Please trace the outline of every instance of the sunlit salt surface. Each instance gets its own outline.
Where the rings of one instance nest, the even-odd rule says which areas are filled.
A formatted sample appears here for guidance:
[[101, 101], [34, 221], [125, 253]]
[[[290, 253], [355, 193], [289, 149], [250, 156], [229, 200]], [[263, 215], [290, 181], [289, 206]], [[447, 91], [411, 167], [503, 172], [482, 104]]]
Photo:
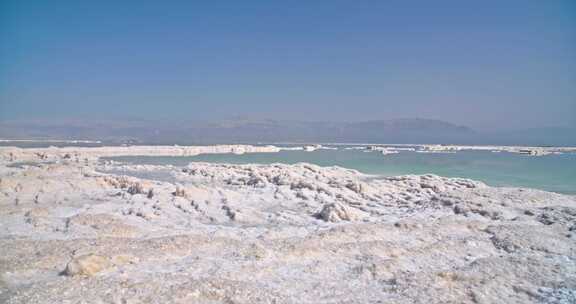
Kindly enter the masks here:
[[493, 186], [507, 186], [532, 188], [568, 194], [576, 194], [576, 154], [558, 154], [535, 157], [504, 152], [500, 153], [494, 153], [486, 151], [461, 151], [457, 153], [429, 153], [401, 152], [397, 154], [383, 155], [378, 152], [365, 152], [361, 150], [345, 150], [340, 146], [338, 150], [318, 150], [313, 152], [297, 151], [284, 151], [277, 153], [259, 153], [239, 155], [229, 154], [215, 154], [186, 157], [133, 156], [105, 158], [132, 164], [147, 164], [185, 166], [191, 162], [202, 162], [244, 164], [254, 163], [259, 164], [281, 163], [290, 164], [306, 162], [324, 166], [339, 166], [358, 170], [364, 173], [389, 176], [411, 174], [425, 174], [430, 173], [448, 177], [463, 177], [482, 181]]

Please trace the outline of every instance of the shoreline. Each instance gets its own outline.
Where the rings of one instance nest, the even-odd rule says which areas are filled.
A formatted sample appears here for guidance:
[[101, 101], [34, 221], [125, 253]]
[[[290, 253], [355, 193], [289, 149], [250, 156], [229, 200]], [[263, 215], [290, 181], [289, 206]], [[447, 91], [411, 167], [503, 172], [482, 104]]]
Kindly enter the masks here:
[[[473, 151], [514, 153], [531, 157], [559, 154], [576, 154], [576, 150], [563, 150], [559, 152], [560, 147], [550, 147], [551, 150], [545, 150], [534, 154], [518, 152], [531, 147], [522, 147], [514, 151], [505, 149], [512, 146], [472, 146], [453, 146], [423, 145], [419, 147], [413, 146], [393, 146], [389, 144], [384, 144], [373, 146], [359, 146], [353, 145], [340, 147], [316, 145], [292, 147], [268, 145], [230, 145], [190, 146], [121, 146], [79, 147], [74, 146], [62, 147], [45, 147], [41, 148], [31, 147], [26, 148], [10, 146], [0, 147], [0, 162], [71, 162], [87, 164], [97, 162], [103, 158], [128, 157], [190, 157], [213, 154], [233, 154], [238, 155], [256, 153], [275, 153], [289, 151], [299, 151], [308, 153], [316, 151], [331, 150], [361, 150], [361, 152], [371, 152], [381, 154], [386, 157], [391, 154], [408, 153], [441, 154]], [[557, 190], [537, 186], [537, 184], [525, 185], [511, 181], [490, 182], [490, 178], [477, 176], [476, 179], [487, 182], [496, 187], [511, 187], [531, 189], [539, 189], [569, 195], [576, 195], [571, 191], [566, 190], [562, 191], [566, 186]], [[465, 174], [444, 174], [431, 171], [415, 173], [409, 172], [392, 174], [372, 172], [368, 171], [367, 173], [383, 176], [425, 174], [429, 173], [462, 178], [475, 178]], [[346, 164], [335, 163], [334, 165], [347, 168]], [[301, 162], [308, 162], [304, 158]], [[496, 151], [492, 148], [502, 149]]]
[[[355, 170], [302, 163], [291, 165], [282, 164], [242, 165], [195, 162], [183, 167], [167, 165], [137, 165], [97, 161], [101, 154], [126, 153], [125, 148], [91, 151], [75, 148], [19, 151], [0, 149], [0, 253], [0, 302], [14, 303], [107, 302], [142, 303], [155, 302], [315, 303], [336, 302], [363, 303], [381, 301], [400, 303], [426, 302], [437, 303], [471, 301], [470, 292], [490, 303], [506, 298], [517, 302], [534, 303], [558, 297], [576, 297], [576, 282], [571, 279], [576, 270], [576, 197], [532, 189], [490, 187], [481, 182], [463, 178], [447, 178], [429, 174], [374, 178]], [[240, 153], [277, 152], [278, 147], [226, 146], [197, 148], [166, 147], [161, 149], [141, 148], [140, 153]], [[10, 166], [10, 151], [14, 157], [35, 159], [35, 165]]]
[[[282, 150], [304, 150], [310, 152], [320, 149], [334, 149], [334, 145], [350, 148], [370, 150], [380, 150], [384, 152], [390, 151], [394, 153], [408, 150], [425, 153], [452, 153], [460, 151], [483, 151], [516, 153], [536, 156], [565, 153], [576, 153], [576, 147], [566, 146], [541, 146], [519, 145], [465, 145], [443, 144], [400, 144], [378, 143], [299, 143], [283, 142], [278, 143], [238, 144], [227, 144], [182, 146], [178, 145], [143, 145], [91, 146], [86, 147], [78, 146], [23, 147], [13, 146], [0, 146], [0, 153], [4, 154], [11, 152], [25, 154], [35, 149], [34, 153], [80, 153], [92, 156], [102, 157], [123, 156], [192, 156], [201, 154], [232, 153], [238, 154], [260, 152], [278, 152]], [[40, 142], [87, 143], [102, 143], [97, 141], [49, 141]], [[276, 145], [288, 145], [297, 147], [280, 147]], [[36, 142], [31, 140], [19, 140], [23, 142]]]

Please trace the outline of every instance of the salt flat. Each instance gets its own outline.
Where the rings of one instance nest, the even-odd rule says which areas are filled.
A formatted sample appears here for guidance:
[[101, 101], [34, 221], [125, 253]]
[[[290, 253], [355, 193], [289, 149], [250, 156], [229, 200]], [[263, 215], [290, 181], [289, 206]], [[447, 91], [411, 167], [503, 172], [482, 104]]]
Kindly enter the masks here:
[[576, 197], [537, 190], [514, 188], [494, 188], [473, 180], [440, 177], [435, 175], [378, 177], [339, 167], [321, 167], [309, 164], [238, 165], [193, 163], [184, 168], [165, 165], [132, 165], [99, 161], [99, 157], [123, 155], [194, 155], [204, 153], [226, 153], [277, 152], [279, 148], [229, 145], [201, 147], [124, 147], [24, 149], [0, 147], [0, 302], [13, 303], [532, 303], [576, 303]]

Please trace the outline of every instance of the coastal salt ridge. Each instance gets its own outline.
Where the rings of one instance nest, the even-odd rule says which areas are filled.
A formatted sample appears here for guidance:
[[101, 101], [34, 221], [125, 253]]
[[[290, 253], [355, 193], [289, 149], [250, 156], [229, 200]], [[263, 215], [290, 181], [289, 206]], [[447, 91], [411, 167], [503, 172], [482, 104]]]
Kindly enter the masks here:
[[[143, 303], [152, 302], [317, 303], [320, 298], [324, 302], [368, 303], [381, 301], [399, 303], [495, 303], [504, 298], [511, 302], [534, 303], [572, 303], [576, 296], [576, 259], [576, 197], [531, 189], [490, 187], [474, 180], [426, 175], [379, 177], [340, 167], [322, 167], [310, 164], [233, 165], [195, 162], [183, 167], [168, 165], [134, 165], [97, 159], [104, 156], [134, 154], [276, 152], [279, 148], [227, 145], [206, 147], [112, 147], [96, 148], [0, 149], [0, 243], [3, 261], [0, 300], [6, 303], [55, 303], [68, 302]], [[317, 283], [331, 288], [313, 288]]]
[[94, 161], [101, 157], [128, 156], [191, 156], [203, 154], [216, 154], [231, 153], [235, 154], [254, 153], [268, 153], [279, 152], [280, 148], [271, 145], [265, 146], [241, 145], [219, 145], [215, 146], [121, 146], [99, 147], [67, 147], [29, 148], [7, 147], [0, 147], [0, 157], [6, 159], [14, 161], [59, 160], [67, 158], [73, 158], [79, 160], [89, 160]]

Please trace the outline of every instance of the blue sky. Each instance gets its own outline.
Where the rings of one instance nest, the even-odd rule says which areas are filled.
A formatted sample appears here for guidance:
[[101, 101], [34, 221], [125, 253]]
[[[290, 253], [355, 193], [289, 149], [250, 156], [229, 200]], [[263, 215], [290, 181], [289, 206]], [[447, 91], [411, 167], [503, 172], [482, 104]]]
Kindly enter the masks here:
[[138, 118], [213, 120], [241, 115], [257, 118], [351, 121], [405, 117], [435, 118], [483, 129], [576, 125], [576, 3], [570, 0], [444, 1], [88, 1], [5, 1], [0, 11], [0, 120], [85, 118], [93, 119], [133, 117]]

